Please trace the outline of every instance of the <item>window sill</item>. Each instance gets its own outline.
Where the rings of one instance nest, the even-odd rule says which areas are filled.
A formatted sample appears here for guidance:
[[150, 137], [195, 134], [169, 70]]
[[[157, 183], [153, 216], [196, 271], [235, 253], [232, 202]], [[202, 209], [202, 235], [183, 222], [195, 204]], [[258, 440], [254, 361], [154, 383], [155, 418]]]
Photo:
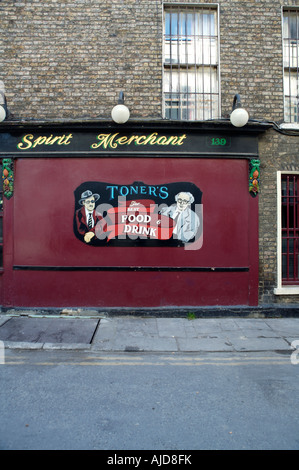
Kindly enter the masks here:
[[295, 130], [299, 130], [299, 123], [283, 123], [279, 125], [280, 129], [293, 130], [291, 129]]
[[277, 295], [299, 295], [299, 286], [286, 286], [284, 287], [275, 288], [274, 290], [274, 294]]

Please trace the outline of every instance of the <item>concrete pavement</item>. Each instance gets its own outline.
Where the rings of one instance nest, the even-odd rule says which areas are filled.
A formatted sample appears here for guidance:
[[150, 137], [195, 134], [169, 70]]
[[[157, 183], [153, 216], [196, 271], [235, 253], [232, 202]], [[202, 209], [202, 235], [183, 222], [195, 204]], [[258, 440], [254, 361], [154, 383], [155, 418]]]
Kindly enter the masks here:
[[71, 316], [14, 315], [0, 314], [0, 339], [2, 346], [8, 349], [50, 349], [83, 350], [121, 352], [233, 352], [266, 351], [290, 351], [299, 348], [299, 318], [245, 318], [233, 317], [209, 318], [160, 318], [132, 316], [123, 316], [101, 317], [97, 316], [84, 318]]

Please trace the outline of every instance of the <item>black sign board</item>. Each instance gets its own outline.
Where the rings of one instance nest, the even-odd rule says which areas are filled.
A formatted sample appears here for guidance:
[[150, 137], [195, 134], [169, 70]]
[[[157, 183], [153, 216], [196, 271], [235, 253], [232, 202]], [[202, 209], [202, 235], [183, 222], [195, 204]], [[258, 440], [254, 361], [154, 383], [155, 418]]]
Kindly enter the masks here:
[[147, 156], [171, 156], [182, 155], [199, 157], [200, 156], [219, 156], [223, 155], [240, 157], [245, 156], [256, 157], [258, 153], [257, 140], [256, 135], [251, 133], [215, 131], [199, 131], [179, 129], [148, 129], [135, 131], [131, 129], [124, 130], [116, 128], [110, 129], [77, 130], [68, 129], [64, 127], [59, 130], [55, 129], [42, 131], [38, 128], [28, 131], [18, 129], [13, 131], [0, 133], [0, 147], [2, 155], [9, 155], [26, 157], [59, 156], [69, 157], [78, 156], [136, 156], [140, 155]]

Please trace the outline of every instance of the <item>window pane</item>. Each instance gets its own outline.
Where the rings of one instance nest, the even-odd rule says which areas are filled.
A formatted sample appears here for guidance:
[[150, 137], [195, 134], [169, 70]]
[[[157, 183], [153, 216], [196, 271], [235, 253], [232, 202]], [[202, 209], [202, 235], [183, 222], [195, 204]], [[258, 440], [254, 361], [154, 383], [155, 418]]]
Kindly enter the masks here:
[[197, 70], [196, 79], [196, 91], [202, 93], [207, 94], [212, 93], [216, 94], [218, 90], [218, 80], [217, 69], [213, 68], [206, 67], [202, 67]]
[[165, 70], [164, 79], [164, 90], [166, 93], [191, 92], [210, 94], [210, 93], [217, 94], [218, 88], [218, 81], [217, 68], [202, 67], [197, 69], [192, 68], [177, 70]]
[[298, 93], [298, 82], [297, 75], [294, 71], [294, 73], [290, 72], [289, 74], [285, 76], [284, 85], [285, 89], [285, 93], [288, 97], [289, 96], [297, 97]]
[[289, 39], [295, 39], [299, 37], [299, 28], [298, 15], [298, 11], [294, 10], [288, 10], [290, 11], [285, 11], [284, 17], [283, 28], [283, 37]]
[[218, 62], [218, 41], [214, 38], [195, 38], [197, 37], [189, 38], [175, 37], [166, 36], [164, 43], [164, 64], [191, 64], [216, 65]]
[[288, 40], [284, 40], [284, 66], [287, 67], [293, 68], [297, 68], [299, 63], [299, 44], [298, 40], [291, 40], [293, 41]]

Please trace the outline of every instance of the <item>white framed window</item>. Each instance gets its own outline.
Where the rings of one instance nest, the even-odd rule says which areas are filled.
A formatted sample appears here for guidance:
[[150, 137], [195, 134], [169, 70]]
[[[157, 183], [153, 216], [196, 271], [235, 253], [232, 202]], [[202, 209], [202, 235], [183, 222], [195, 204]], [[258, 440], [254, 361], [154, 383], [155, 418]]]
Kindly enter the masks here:
[[163, 86], [163, 102], [164, 118], [178, 120], [203, 120], [219, 118], [220, 114], [220, 91], [219, 68], [219, 37], [218, 12], [217, 5], [197, 5], [187, 4], [183, 5], [179, 4], [170, 5], [165, 3], [164, 10], [163, 64], [164, 69]]
[[275, 294], [280, 295], [284, 294], [289, 295], [294, 294], [299, 295], [299, 171], [279, 171], [277, 174], [277, 288], [273, 290]]
[[290, 123], [299, 123], [299, 8], [283, 8], [283, 56], [284, 78], [284, 106], [285, 122]]

